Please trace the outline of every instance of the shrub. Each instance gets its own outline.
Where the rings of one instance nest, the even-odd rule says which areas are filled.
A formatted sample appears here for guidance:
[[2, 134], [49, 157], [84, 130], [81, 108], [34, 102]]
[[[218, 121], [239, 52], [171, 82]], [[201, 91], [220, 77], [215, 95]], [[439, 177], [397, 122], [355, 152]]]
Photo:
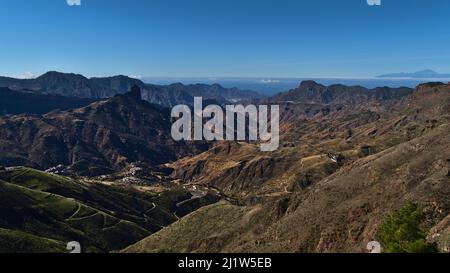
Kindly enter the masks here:
[[420, 228], [424, 218], [423, 208], [419, 205], [414, 203], [407, 203], [407, 204], [387, 217], [379, 229], [377, 236], [387, 253], [422, 253], [437, 252], [436, 248], [434, 245], [427, 243], [425, 232]]

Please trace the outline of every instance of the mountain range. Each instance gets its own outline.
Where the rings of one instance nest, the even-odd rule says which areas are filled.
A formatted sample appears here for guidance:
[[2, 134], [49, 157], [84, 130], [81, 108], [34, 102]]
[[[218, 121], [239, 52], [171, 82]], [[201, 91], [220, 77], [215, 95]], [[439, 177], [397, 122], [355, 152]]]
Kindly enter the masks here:
[[[437, 243], [443, 251], [447, 251], [450, 237], [450, 193], [448, 185], [450, 181], [450, 145], [448, 136], [450, 132], [450, 85], [439, 83], [420, 84], [415, 90], [387, 90], [391, 96], [379, 96], [375, 90], [363, 90], [359, 87], [323, 86], [313, 82], [305, 82], [297, 89], [273, 97], [270, 101], [281, 103], [281, 148], [272, 153], [261, 153], [255, 144], [220, 142], [208, 151], [193, 157], [184, 158], [169, 165], [174, 169], [172, 176], [190, 184], [203, 185], [219, 189], [239, 203], [222, 202], [202, 208], [163, 230], [125, 249], [126, 252], [365, 252], [367, 243], [376, 239], [379, 226], [388, 215], [408, 202], [417, 202], [424, 206], [428, 220], [422, 226], [431, 241]], [[366, 92], [364, 98], [353, 99], [350, 90]], [[339, 96], [329, 96], [340, 90]], [[192, 226], [197, 227], [194, 233]]]
[[240, 90], [236, 88], [224, 88], [217, 84], [210, 85], [198, 84], [184, 85], [180, 83], [168, 85], [159, 85], [147, 84], [139, 80], [125, 76], [119, 76], [99, 78], [87, 78], [81, 74], [65, 73], [50, 71], [34, 79], [18, 79], [6, 77], [0, 77], [0, 87], [8, 88], [15, 91], [24, 91], [44, 95], [56, 95], [70, 97], [97, 99], [103, 99], [112, 97], [118, 94], [123, 94], [129, 91], [135, 85], [140, 87], [143, 99], [155, 104], [159, 104], [166, 107], [170, 107], [179, 104], [185, 104], [189, 105], [193, 104], [193, 96], [201, 96], [206, 100], [214, 99], [220, 103], [233, 102], [264, 97], [253, 91], [245, 90]]
[[291, 90], [288, 92], [283, 92], [275, 95], [270, 98], [272, 102], [289, 102], [289, 101], [313, 104], [339, 104], [337, 103], [351, 105], [365, 103], [371, 101], [382, 101], [402, 98], [412, 93], [412, 89], [404, 87], [402, 88], [398, 88], [380, 87], [372, 89], [368, 89], [360, 86], [346, 86], [338, 84], [327, 86], [311, 81], [303, 81], [298, 88]]
[[170, 132], [171, 126], [169, 109], [162, 109], [157, 105], [153, 105], [141, 99], [140, 88], [136, 86], [131, 92], [121, 95], [117, 95], [110, 99], [93, 103], [85, 107], [63, 111], [56, 111], [40, 116], [24, 114], [0, 118], [0, 165], [9, 166], [26, 165], [44, 170], [59, 165], [64, 165], [77, 174], [93, 176], [120, 170], [125, 167], [127, 163], [142, 161], [152, 165], [162, 164], [193, 152], [205, 149], [206, 145], [194, 143], [190, 145], [173, 141]]
[[[371, 89], [355, 86], [333, 85], [327, 86], [311, 81], [303, 81], [298, 88], [266, 98], [259, 98], [256, 102], [280, 105], [280, 148], [272, 153], [261, 152], [257, 142], [174, 142], [170, 136], [170, 110], [163, 106], [174, 102], [150, 103], [139, 81], [129, 87], [127, 78], [118, 77], [113, 79], [89, 79], [107, 90], [126, 88], [130, 91], [77, 108], [54, 111], [40, 115], [26, 113], [0, 117], [0, 166], [0, 182], [1, 208], [15, 208], [14, 212], [4, 209], [0, 215], [0, 246], [7, 245], [16, 251], [61, 251], [61, 245], [72, 238], [78, 239], [88, 246], [87, 251], [166, 252], [366, 252], [367, 243], [376, 239], [380, 226], [386, 217], [409, 202], [421, 203], [426, 217], [421, 226], [429, 241], [445, 252], [450, 240], [450, 141], [450, 85], [438, 82], [422, 84], [413, 89], [384, 87]], [[214, 94], [210, 86], [196, 85], [186, 86], [176, 84], [163, 87], [156, 93], [172, 91], [178, 94]], [[230, 100], [219, 94], [210, 96], [215, 101]], [[11, 238], [20, 243], [13, 246], [7, 243]], [[138, 202], [136, 206], [127, 203], [132, 199]], [[123, 194], [124, 203], [118, 201]]]

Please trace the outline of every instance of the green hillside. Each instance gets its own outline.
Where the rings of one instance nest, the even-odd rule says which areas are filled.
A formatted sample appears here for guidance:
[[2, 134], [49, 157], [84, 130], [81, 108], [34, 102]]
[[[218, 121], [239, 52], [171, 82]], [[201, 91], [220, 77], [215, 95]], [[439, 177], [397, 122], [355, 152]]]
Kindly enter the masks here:
[[177, 220], [175, 213], [177, 203], [190, 197], [189, 193], [181, 188], [168, 190], [160, 194], [139, 191], [131, 187], [118, 184], [108, 185], [90, 181], [81, 181], [45, 173], [27, 168], [14, 168], [0, 173], [0, 252], [65, 252], [66, 243], [72, 241], [79, 241], [85, 252], [105, 252], [121, 249], [134, 243]]

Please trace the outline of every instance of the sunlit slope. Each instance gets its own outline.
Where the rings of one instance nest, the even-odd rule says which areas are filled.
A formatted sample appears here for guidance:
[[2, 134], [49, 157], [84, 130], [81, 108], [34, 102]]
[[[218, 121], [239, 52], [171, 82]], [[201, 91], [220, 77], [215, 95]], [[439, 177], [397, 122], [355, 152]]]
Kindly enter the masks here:
[[[23, 251], [50, 252], [59, 252], [64, 249], [67, 242], [78, 240], [86, 251], [109, 251], [123, 248], [145, 237], [178, 219], [174, 214], [176, 208], [175, 204], [187, 196], [186, 191], [180, 190], [167, 191], [161, 194], [144, 193], [125, 186], [109, 186], [89, 181], [80, 181], [49, 174], [26, 168], [16, 168], [5, 171], [0, 171], [0, 241], [0, 251], [7, 252]], [[17, 242], [12, 247], [9, 242]]]

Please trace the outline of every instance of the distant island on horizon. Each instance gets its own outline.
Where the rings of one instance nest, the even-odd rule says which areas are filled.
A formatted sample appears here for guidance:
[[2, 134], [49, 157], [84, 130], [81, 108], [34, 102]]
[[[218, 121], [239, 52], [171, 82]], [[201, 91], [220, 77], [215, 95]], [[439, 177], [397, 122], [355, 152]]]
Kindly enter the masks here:
[[376, 76], [378, 78], [401, 78], [422, 79], [450, 79], [450, 74], [442, 74], [430, 69], [420, 71], [411, 73], [399, 72], [401, 73], [393, 73]]

